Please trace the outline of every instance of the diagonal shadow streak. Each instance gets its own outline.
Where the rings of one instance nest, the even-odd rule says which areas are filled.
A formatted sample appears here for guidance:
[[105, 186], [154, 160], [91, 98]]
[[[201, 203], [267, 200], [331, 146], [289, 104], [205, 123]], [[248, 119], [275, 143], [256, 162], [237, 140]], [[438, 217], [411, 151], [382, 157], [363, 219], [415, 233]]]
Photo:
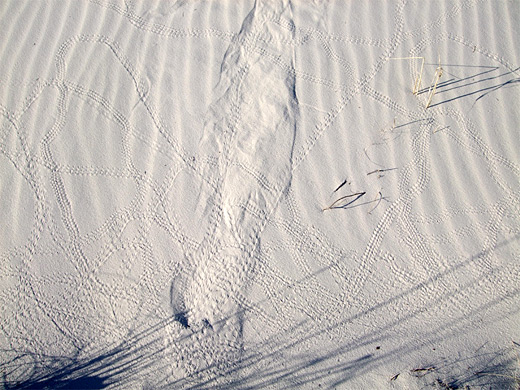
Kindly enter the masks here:
[[[412, 297], [414, 293], [432, 286], [442, 279], [471, 265], [479, 258], [519, 239], [518, 235], [496, 245], [494, 249], [485, 250], [446, 270], [438, 273], [393, 297], [317, 330], [312, 326], [310, 318], [299, 322], [242, 353], [238, 361], [230, 362], [229, 366], [203, 380], [196, 378], [214, 369], [211, 365], [187, 378], [167, 382], [158, 388], [172, 388], [209, 389], [218, 388], [224, 379], [227, 388], [259, 389], [280, 384], [285, 388], [296, 388], [319, 381], [329, 382], [330, 389], [341, 385], [355, 377], [376, 369], [390, 360], [416, 351], [423, 347], [450, 337], [455, 338], [464, 331], [473, 315], [493, 307], [508, 299], [517, 299], [520, 295], [520, 287], [479, 306], [448, 323], [432, 329], [413, 346], [398, 346], [385, 352], [367, 353], [367, 348], [376, 343], [383, 344], [399, 325], [416, 317], [436, 304], [440, 305], [453, 295], [453, 291], [449, 291], [423, 307], [416, 307], [398, 319], [389, 322], [375, 331], [338, 346], [323, 356], [316, 356], [311, 352], [301, 353], [291, 362], [279, 363], [287, 351], [304, 349], [306, 343], [375, 313], [404, 299]], [[173, 316], [157, 322], [154, 326], [130, 336], [126, 341], [91, 354], [89, 358], [47, 356], [42, 363], [41, 356], [25, 351], [16, 351], [19, 355], [5, 363], [0, 363], [0, 370], [3, 374], [3, 384], [6, 389], [75, 389], [80, 388], [103, 389], [112, 385], [123, 386], [132, 382], [141, 371], [149, 370], [161, 375], [169, 362], [162, 361], [160, 355], [167, 347], [159, 330], [176, 322]], [[498, 367], [482, 367], [466, 377], [464, 383], [487, 380], [496, 384], [499, 378], [491, 375]], [[9, 380], [9, 375], [18, 370], [26, 371], [25, 379], [15, 381]], [[202, 335], [200, 331], [189, 333], [172, 341], [179, 342]], [[294, 283], [305, 283], [309, 278], [326, 271], [328, 266]], [[341, 362], [343, 355], [354, 352], [358, 353], [359, 357]], [[479, 280], [471, 280], [458, 289], [463, 290], [479, 283]], [[247, 313], [251, 308], [243, 308], [229, 317]], [[30, 363], [22, 362], [27, 357], [41, 361]], [[258, 306], [270, 303], [266, 299], [254, 304]], [[302, 333], [306, 335], [295, 339], [290, 337]], [[288, 290], [292, 285], [280, 289]], [[520, 308], [513, 308], [516, 314]]]
[[[440, 94], [454, 90], [467, 87], [478, 84], [481, 84], [490, 81], [496, 80], [505, 76], [515, 73], [519, 69], [515, 69], [515, 70], [502, 74], [492, 77], [490, 77], [474, 81], [473, 82], [458, 86], [450, 88], [446, 88], [446, 89], [442, 86], [438, 85], [437, 89], [436, 94]], [[474, 76], [475, 77], [478, 75]]]
[[[164, 341], [160, 330], [176, 322], [172, 316], [159, 321], [155, 325], [134, 334], [129, 333], [128, 337], [125, 341], [103, 348], [91, 353], [89, 357], [82, 358], [78, 356], [81, 351], [77, 352], [76, 356], [55, 356], [38, 354], [27, 350], [3, 350], [4, 353], [17, 354], [14, 358], [0, 364], [0, 370], [2, 374], [2, 383], [5, 389], [104, 389], [115, 384], [121, 386], [131, 382], [139, 372], [152, 368], [158, 362], [158, 355], [165, 350]], [[21, 371], [25, 374], [23, 379], [11, 379], [11, 375], [15, 375]], [[179, 342], [192, 336], [190, 335], [177, 338]]]
[[[432, 286], [442, 279], [473, 264], [477, 259], [516, 240], [519, 236], [498, 244], [494, 249], [483, 251], [447, 270], [439, 273], [394, 297], [332, 324], [317, 331], [309, 332], [305, 337], [292, 340], [290, 335], [300, 333], [297, 329], [305, 329], [310, 320], [303, 321], [290, 328], [281, 335], [275, 335], [243, 356], [237, 365], [222, 373], [220, 377], [212, 377], [189, 388], [196, 389], [208, 389], [215, 388], [222, 377], [237, 377], [227, 382], [226, 386], [244, 389], [261, 389], [271, 386], [281, 386], [285, 388], [299, 388], [306, 384], [314, 383], [318, 380], [336, 379], [330, 383], [330, 388], [341, 385], [354, 377], [375, 369], [392, 359], [411, 353], [436, 342], [445, 341], [447, 337], [455, 338], [465, 331], [465, 327], [471, 326], [470, 318], [483, 310], [490, 309], [508, 299], [517, 299], [520, 295], [520, 288], [515, 289], [506, 295], [485, 303], [441, 326], [434, 328], [414, 346], [400, 346], [380, 354], [366, 353], [366, 348], [375, 343], [384, 343], [388, 335], [401, 324], [418, 316], [434, 304], [441, 305], [452, 296], [453, 292], [446, 293], [424, 307], [415, 308], [397, 320], [388, 323], [377, 331], [342, 345], [321, 357], [313, 357], [311, 353], [300, 354], [298, 362], [279, 364], [279, 360], [283, 359], [288, 350], [304, 348], [305, 343], [336, 329], [347, 326], [354, 321], [370, 315], [385, 307], [412, 296], [415, 292]], [[343, 354], [359, 350], [361, 357], [338, 363]], [[462, 290], [477, 285], [480, 280], [471, 280], [457, 290]], [[470, 380], [482, 380], [484, 376], [476, 373]], [[180, 385], [183, 381], [176, 381], [169, 385]], [[280, 339], [290, 340], [280, 343]], [[262, 370], [261, 366], [268, 366]], [[514, 308], [518, 313], [520, 309]]]
[[454, 101], [462, 98], [485, 92], [484, 94], [476, 99], [474, 103], [484, 96], [491, 92], [493, 92], [501, 88], [511, 84], [515, 84], [520, 82], [520, 78], [515, 78], [517, 79], [512, 79], [500, 84], [488, 87], [475, 91], [448, 99], [441, 102], [430, 105], [430, 108]]
[[[499, 67], [491, 67], [492, 69], [488, 70], [478, 73], [462, 78], [454, 78], [438, 83], [437, 88], [437, 94], [469, 86], [487, 81], [493, 80], [507, 75], [513, 73], [514, 71], [507, 72], [507, 73], [491, 77], [484, 79], [477, 80], [463, 85], [458, 85], [454, 87], [446, 89], [444, 88], [453, 85], [458, 84], [465, 81], [473, 79], [476, 77], [481, 76], [499, 69]], [[423, 88], [417, 92], [417, 95], [428, 93], [430, 89], [429, 85], [428, 87]], [[457, 65], [444, 65], [447, 66], [453, 67]], [[444, 68], [443, 71], [449, 74]]]

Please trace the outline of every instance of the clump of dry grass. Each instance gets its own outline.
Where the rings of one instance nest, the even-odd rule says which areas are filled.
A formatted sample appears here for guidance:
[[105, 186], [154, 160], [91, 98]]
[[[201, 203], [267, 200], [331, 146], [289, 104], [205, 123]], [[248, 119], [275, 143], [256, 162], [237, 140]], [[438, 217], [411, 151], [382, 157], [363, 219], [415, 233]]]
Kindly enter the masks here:
[[[398, 60], [421, 60], [420, 70], [417, 73], [414, 69], [414, 82], [412, 92], [415, 95], [419, 94], [421, 86], [424, 67], [425, 57], [400, 57], [391, 59]], [[428, 96], [425, 108], [429, 108], [431, 104], [434, 95], [435, 95], [439, 81], [443, 73], [443, 69], [439, 58], [439, 65], [436, 69], [433, 79], [428, 90]]]

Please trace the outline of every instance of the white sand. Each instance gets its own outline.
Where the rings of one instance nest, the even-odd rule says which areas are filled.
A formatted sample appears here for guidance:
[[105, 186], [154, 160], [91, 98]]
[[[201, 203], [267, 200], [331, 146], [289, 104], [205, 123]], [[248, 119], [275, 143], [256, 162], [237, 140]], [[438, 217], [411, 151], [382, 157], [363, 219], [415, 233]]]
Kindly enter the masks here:
[[[520, 379], [520, 299], [520, 88], [520, 4], [516, 1], [270, 1], [12, 1], [0, 4], [0, 110], [2, 117], [0, 132], [0, 368], [4, 388], [167, 388], [316, 389], [517, 388]], [[429, 89], [439, 67], [443, 70], [428, 109]], [[423, 62], [422, 82], [417, 94], [411, 93]]]

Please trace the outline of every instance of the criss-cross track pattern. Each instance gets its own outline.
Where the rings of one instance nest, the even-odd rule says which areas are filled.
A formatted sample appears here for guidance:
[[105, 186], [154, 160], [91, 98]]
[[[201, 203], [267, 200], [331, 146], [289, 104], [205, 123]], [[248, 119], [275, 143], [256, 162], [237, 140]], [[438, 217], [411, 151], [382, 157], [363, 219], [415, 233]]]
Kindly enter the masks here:
[[[450, 1], [295, 2], [146, 2], [93, 0], [68, 2], [6, 2], [2, 7], [0, 170], [1, 193], [0, 240], [0, 360], [5, 387], [178, 388], [313, 388], [322, 383], [331, 388], [377, 372], [379, 367], [412, 355], [419, 359], [436, 344], [464, 345], [463, 338], [499, 326], [506, 340], [520, 314], [520, 154], [518, 102], [518, 5], [514, 2]], [[431, 81], [439, 64], [444, 70], [428, 108]], [[425, 64], [417, 94], [411, 91], [421, 71], [421, 58]], [[362, 194], [341, 203], [335, 200], [350, 194]]]

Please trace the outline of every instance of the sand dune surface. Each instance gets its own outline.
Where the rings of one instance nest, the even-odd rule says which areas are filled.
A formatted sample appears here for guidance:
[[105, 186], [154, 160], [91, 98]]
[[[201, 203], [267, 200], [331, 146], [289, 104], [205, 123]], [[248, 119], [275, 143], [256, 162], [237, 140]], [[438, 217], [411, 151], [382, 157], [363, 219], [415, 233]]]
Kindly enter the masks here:
[[0, 22], [4, 38], [0, 43], [0, 363], [2, 388], [185, 389], [396, 389], [519, 388], [520, 379], [520, 117], [518, 108], [520, 72], [520, 7], [517, 1], [309, 1], [291, 0], [222, 1], [49, 0], [43, 1], [4, 1], [0, 6]]

